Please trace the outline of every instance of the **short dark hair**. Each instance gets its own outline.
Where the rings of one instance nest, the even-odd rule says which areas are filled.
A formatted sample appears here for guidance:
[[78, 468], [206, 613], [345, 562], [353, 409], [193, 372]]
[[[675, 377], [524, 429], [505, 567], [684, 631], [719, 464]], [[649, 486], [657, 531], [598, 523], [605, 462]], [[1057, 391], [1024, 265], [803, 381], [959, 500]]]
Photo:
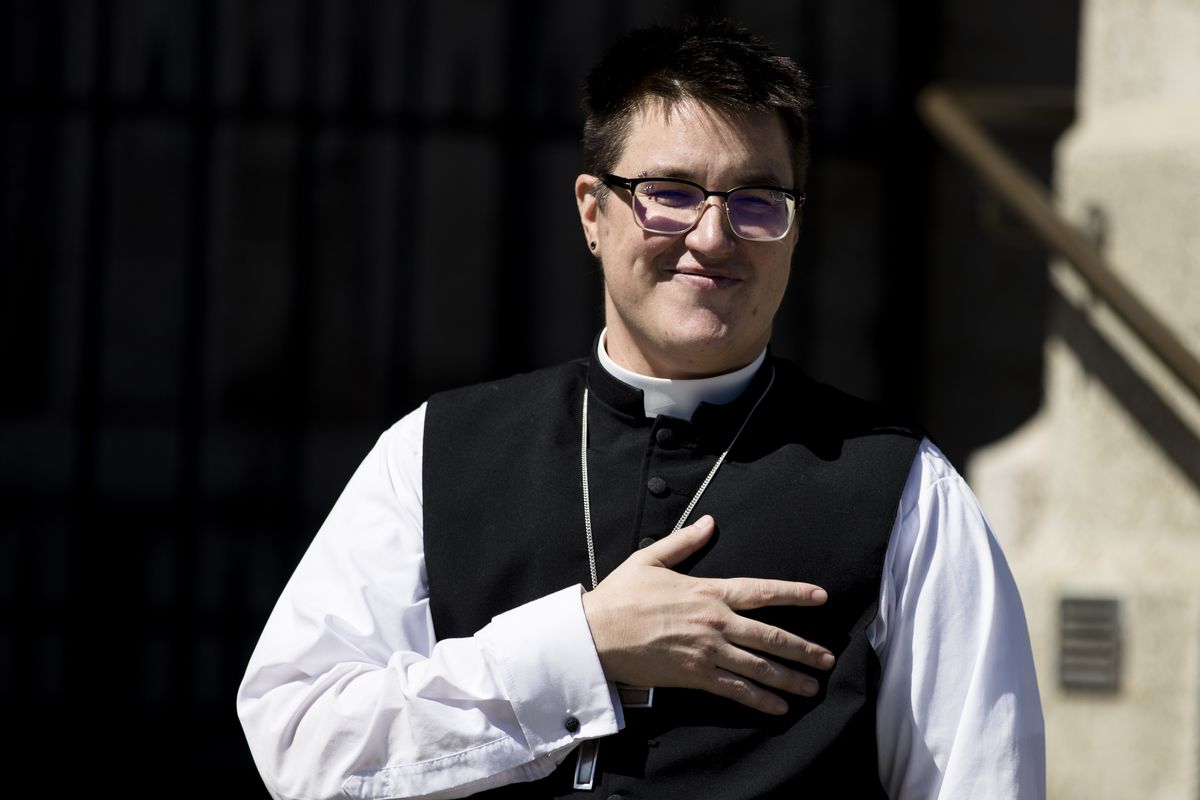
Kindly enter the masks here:
[[791, 144], [795, 190], [802, 191], [808, 163], [809, 135], [807, 114], [811, 104], [808, 78], [791, 59], [776, 54], [763, 39], [726, 20], [690, 20], [681, 28], [654, 26], [631, 31], [613, 43], [586, 79], [584, 97], [586, 116], [583, 138], [584, 169], [588, 174], [601, 175], [612, 171], [622, 152], [629, 133], [633, 116], [652, 99], [671, 105], [690, 98], [727, 113], [778, 112]]

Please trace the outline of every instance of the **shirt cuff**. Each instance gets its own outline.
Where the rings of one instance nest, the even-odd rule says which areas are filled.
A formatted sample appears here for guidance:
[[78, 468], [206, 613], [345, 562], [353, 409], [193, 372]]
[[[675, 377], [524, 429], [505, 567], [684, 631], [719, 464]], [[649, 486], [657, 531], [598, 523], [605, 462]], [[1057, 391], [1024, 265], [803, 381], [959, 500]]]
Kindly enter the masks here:
[[496, 665], [531, 752], [539, 756], [583, 740], [615, 734], [620, 728], [619, 710], [614, 705], [615, 691], [605, 679], [582, 607], [582, 586], [575, 585], [518, 607], [496, 617], [476, 635]]

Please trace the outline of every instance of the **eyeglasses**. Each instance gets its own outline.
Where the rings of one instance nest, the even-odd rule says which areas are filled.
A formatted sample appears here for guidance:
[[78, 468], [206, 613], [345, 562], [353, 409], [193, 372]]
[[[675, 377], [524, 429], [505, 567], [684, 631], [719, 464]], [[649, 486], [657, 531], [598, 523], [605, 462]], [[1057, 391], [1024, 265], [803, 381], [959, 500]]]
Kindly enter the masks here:
[[725, 191], [711, 191], [693, 182], [675, 178], [653, 177], [630, 179], [606, 173], [601, 179], [606, 185], [623, 188], [631, 193], [634, 218], [639, 227], [651, 233], [677, 235], [689, 232], [699, 222], [708, 198], [715, 196], [724, 199], [725, 212], [731, 228], [738, 237], [752, 241], [776, 241], [785, 237], [790, 229], [797, 206], [803, 204], [804, 196], [779, 186], [759, 185], [741, 186]]

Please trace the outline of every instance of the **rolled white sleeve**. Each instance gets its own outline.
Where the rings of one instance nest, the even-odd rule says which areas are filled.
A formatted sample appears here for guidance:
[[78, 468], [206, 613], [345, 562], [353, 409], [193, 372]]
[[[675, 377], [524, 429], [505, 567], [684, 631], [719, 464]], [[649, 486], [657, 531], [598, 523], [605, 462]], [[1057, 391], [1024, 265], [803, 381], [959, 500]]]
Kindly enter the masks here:
[[435, 641], [425, 576], [421, 496], [421, 464], [425, 406], [421, 406], [386, 432], [353, 476], [282, 593], [253, 654], [238, 693], [237, 708], [256, 764], [272, 796], [292, 800], [338, 797], [461, 797], [490, 787], [544, 777], [582, 740], [615, 734], [620, 722], [583, 614], [578, 584], [502, 614], [472, 637]]
[[1045, 797], [1045, 752], [1043, 719], [1024, 613], [1013, 577], [973, 493], [936, 447], [926, 440], [921, 446], [905, 488], [886, 557], [878, 617], [869, 633], [883, 668], [877, 711], [877, 734], [880, 777], [892, 800], [941, 798], [1034, 799]]

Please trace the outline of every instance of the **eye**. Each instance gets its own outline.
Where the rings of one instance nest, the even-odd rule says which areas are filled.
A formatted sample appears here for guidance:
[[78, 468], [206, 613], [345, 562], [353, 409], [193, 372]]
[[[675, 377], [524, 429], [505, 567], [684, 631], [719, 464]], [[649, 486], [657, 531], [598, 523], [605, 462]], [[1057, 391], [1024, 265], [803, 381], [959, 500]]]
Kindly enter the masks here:
[[765, 216], [779, 213], [780, 209], [786, 206], [786, 195], [777, 190], [759, 189], [736, 191], [728, 200], [738, 214], [749, 216]]
[[685, 185], [673, 184], [666, 182], [653, 182], [639, 185], [637, 193], [647, 200], [655, 204], [671, 208], [690, 208], [698, 204], [696, 191]]

